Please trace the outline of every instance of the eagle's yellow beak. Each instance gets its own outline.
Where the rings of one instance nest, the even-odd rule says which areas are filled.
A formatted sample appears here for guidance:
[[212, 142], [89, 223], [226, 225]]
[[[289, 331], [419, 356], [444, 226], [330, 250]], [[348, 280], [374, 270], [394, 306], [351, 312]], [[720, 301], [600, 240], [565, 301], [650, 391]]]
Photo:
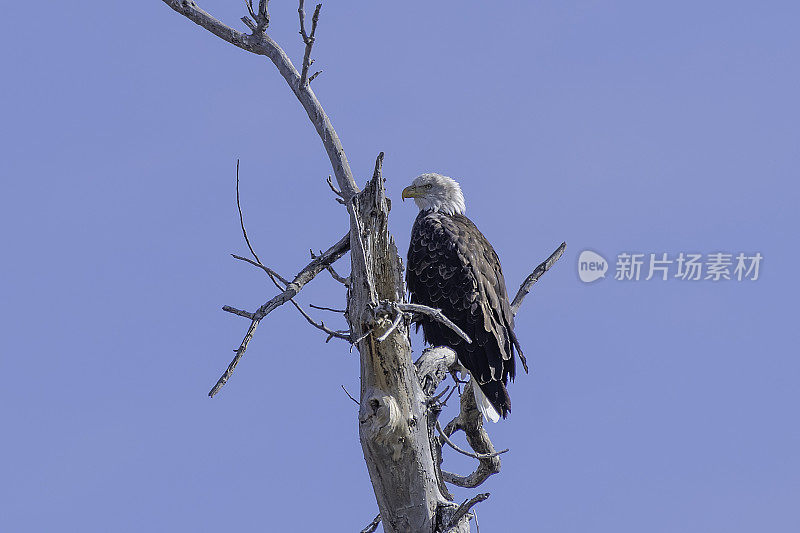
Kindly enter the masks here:
[[418, 191], [416, 187], [417, 186], [412, 185], [407, 187], [402, 191], [402, 199], [404, 200], [407, 198], [416, 198], [418, 195]]

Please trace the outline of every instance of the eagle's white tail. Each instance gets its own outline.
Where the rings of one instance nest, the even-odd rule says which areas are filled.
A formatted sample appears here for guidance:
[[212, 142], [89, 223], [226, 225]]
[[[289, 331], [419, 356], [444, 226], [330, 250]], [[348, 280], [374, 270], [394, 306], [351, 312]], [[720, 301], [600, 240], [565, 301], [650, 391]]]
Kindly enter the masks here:
[[473, 390], [476, 402], [478, 408], [486, 419], [494, 423], [498, 422], [500, 418], [499, 414], [486, 396], [479, 387], [476, 380], [472, 377], [471, 382], [472, 390]]

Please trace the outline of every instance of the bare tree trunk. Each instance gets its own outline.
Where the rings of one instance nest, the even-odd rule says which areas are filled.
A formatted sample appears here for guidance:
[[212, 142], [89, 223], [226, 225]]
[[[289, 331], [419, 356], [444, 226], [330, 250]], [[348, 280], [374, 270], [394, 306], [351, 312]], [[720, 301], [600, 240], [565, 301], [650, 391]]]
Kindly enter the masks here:
[[[227, 42], [254, 54], [266, 56], [274, 63], [314, 123], [330, 161], [339, 189], [329, 184], [349, 213], [349, 234], [305, 266], [291, 281], [261, 263], [251, 246], [241, 217], [242, 231], [255, 260], [234, 256], [262, 268], [281, 292], [252, 313], [227, 306], [222, 308], [251, 322], [231, 364], [210, 392], [212, 397], [224, 386], [244, 354], [259, 322], [278, 306], [290, 301], [306, 320], [332, 338], [345, 339], [360, 350], [360, 406], [358, 420], [361, 444], [380, 513], [363, 532], [374, 532], [381, 520], [387, 533], [469, 533], [470, 508], [490, 495], [481, 493], [459, 505], [454, 502], [444, 482], [464, 487], [476, 487], [500, 470], [500, 459], [487, 435], [469, 386], [461, 396], [460, 413], [442, 430], [437, 419], [442, 407], [435, 392], [439, 384], [457, 365], [455, 353], [447, 347], [426, 350], [416, 364], [412, 362], [409, 335], [409, 313], [423, 313], [467, 337], [438, 310], [406, 303], [402, 263], [387, 225], [391, 204], [385, 195], [381, 153], [377, 160], [372, 178], [364, 190], [359, 192], [338, 135], [309, 85], [320, 73], [308, 75], [321, 5], [315, 7], [310, 33], [306, 31], [303, 0], [299, 1], [300, 30], [305, 47], [301, 71], [297, 71], [281, 47], [266, 34], [269, 24], [268, 0], [260, 0], [256, 10], [251, 0], [245, 0], [249, 15], [241, 19], [253, 33], [247, 34], [230, 28], [198, 7], [194, 0], [163, 0], [168, 6]], [[293, 298], [310, 280], [327, 268], [336, 279], [348, 287], [346, 314], [350, 331], [336, 331], [314, 321]], [[476, 471], [468, 476], [458, 476], [441, 470], [443, 444], [480, 461]], [[564, 243], [526, 279], [512, 304], [515, 314], [532, 285], [563, 254]], [[332, 271], [332, 264], [349, 250], [351, 255], [351, 276], [344, 278]], [[464, 431], [475, 453], [459, 449], [448, 438], [454, 431]]]
[[390, 202], [386, 199], [381, 172], [382, 153], [378, 160], [373, 178], [353, 205], [356, 222], [351, 229], [351, 248], [352, 280], [348, 300], [348, 312], [353, 338], [363, 338], [358, 345], [361, 356], [361, 383], [359, 421], [360, 440], [386, 532], [434, 531], [437, 509], [445, 500], [438, 487], [427, 424], [426, 399], [417, 379], [411, 356], [407, 324], [403, 318], [384, 340], [378, 341], [394, 322], [393, 317], [376, 314], [378, 308], [392, 309], [391, 303], [404, 302], [404, 288], [401, 262], [393, 239], [387, 229]]

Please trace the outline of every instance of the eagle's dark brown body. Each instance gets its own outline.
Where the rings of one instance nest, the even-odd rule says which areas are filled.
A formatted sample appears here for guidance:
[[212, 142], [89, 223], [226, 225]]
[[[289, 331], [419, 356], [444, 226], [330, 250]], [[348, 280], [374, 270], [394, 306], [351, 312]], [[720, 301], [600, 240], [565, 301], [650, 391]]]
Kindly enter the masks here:
[[455, 350], [462, 365], [468, 369], [498, 413], [505, 419], [510, 410], [511, 403], [506, 387], [508, 377], [515, 378], [515, 349], [522, 355], [513, 330], [514, 321], [499, 260], [492, 246], [472, 222], [462, 214], [450, 214], [422, 210], [417, 217], [412, 230], [406, 277], [412, 302], [440, 309], [473, 340], [470, 345], [447, 327], [426, 317], [421, 320], [426, 342], [434, 346], [445, 345]]

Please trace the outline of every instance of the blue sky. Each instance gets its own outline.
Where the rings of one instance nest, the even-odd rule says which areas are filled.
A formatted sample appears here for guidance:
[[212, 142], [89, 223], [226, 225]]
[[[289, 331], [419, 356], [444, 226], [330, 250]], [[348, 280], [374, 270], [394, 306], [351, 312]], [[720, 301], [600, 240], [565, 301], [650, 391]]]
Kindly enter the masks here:
[[[563, 240], [568, 251], [530, 294], [517, 318], [517, 331], [533, 370], [512, 385], [513, 415], [490, 429], [496, 446], [510, 448], [500, 473], [481, 487], [493, 494], [477, 511], [486, 531], [710, 533], [799, 530], [800, 446], [796, 309], [798, 123], [798, 5], [790, 2], [403, 2], [330, 2], [323, 9], [313, 56], [324, 73], [312, 84], [338, 131], [360, 185], [369, 177], [376, 153], [386, 151], [384, 170], [392, 199], [420, 172], [439, 171], [461, 181], [470, 216], [496, 246], [511, 290]], [[335, 531], [359, 531], [377, 512], [357, 436], [356, 407], [339, 388], [358, 391], [358, 360], [341, 341], [328, 343], [288, 305], [264, 321], [234, 377], [213, 401], [205, 395], [228, 363], [248, 323], [219, 309], [224, 304], [253, 309], [275, 294], [260, 272], [229, 257], [243, 251], [234, 196], [235, 161], [240, 157], [243, 203], [252, 241], [262, 259], [288, 277], [307, 262], [309, 248], [325, 248], [345, 233], [348, 218], [324, 185], [330, 168], [320, 142], [300, 106], [270, 62], [229, 46], [155, 1], [139, 5], [93, 2], [33, 9], [27, 4], [9, 4], [2, 40], [3, 191], [0, 208], [3, 248], [0, 320], [0, 418], [3, 422], [0, 521], [3, 531], [217, 531], [310, 530], [332, 523]], [[761, 253], [764, 257], [758, 281], [579, 281], [577, 256], [584, 248], [598, 251], [613, 264], [618, 253]], [[302, 52], [294, 2], [273, 1], [271, 34], [298, 63]], [[345, 295], [324, 275], [303, 290], [302, 302], [341, 307]], [[396, 201], [390, 227], [404, 254], [416, 207]], [[199, 5], [237, 28], [244, 9], [240, 2], [208, 0]], [[449, 455], [446, 467], [466, 473], [472, 461]]]

